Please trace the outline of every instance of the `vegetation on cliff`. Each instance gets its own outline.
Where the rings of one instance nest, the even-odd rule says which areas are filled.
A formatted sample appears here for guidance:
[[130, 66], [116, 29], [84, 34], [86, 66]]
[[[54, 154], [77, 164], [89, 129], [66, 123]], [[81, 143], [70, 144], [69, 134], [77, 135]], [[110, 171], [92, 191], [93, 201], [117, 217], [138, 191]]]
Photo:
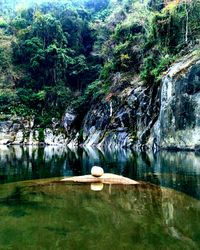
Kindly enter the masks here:
[[26, 8], [22, 8], [19, 1], [1, 1], [0, 6], [0, 42], [0, 113], [3, 120], [6, 115], [35, 116], [36, 123], [43, 127], [50, 123], [52, 118], [61, 118], [66, 108], [73, 105], [83, 117], [93, 99], [101, 100], [108, 95], [110, 87], [121, 81], [125, 82], [136, 74], [149, 86], [153, 85], [158, 86], [162, 75], [176, 58], [199, 46], [200, 31], [199, 26], [199, 19], [200, 3], [196, 1], [173, 1], [103, 0], [49, 1], [49, 3], [28, 1]]

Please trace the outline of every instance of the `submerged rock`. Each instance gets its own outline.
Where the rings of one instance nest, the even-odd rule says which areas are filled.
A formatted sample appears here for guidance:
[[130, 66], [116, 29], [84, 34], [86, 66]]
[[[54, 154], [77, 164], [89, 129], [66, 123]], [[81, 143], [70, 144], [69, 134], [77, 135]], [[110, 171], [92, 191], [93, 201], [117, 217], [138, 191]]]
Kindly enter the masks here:
[[133, 180], [122, 176], [113, 174], [106, 173], [101, 176], [102, 177], [97, 177], [90, 175], [78, 176], [66, 178], [62, 179], [61, 181], [67, 182], [82, 183], [95, 183], [112, 184], [130, 185], [140, 184], [139, 183], [139, 182]]
[[148, 184], [136, 185], [116, 185], [111, 188], [107, 186], [97, 195], [90, 191], [90, 185], [70, 185], [52, 179], [48, 180], [41, 180], [4, 184], [0, 194], [1, 222], [0, 243], [1, 249], [19, 249], [23, 250], [32, 249], [38, 249], [40, 245], [45, 249], [86, 249], [90, 250], [97, 249], [167, 249], [171, 250], [178, 249], [199, 249], [200, 243], [199, 233], [200, 229], [199, 216], [200, 218], [200, 201], [182, 193], [152, 185]]

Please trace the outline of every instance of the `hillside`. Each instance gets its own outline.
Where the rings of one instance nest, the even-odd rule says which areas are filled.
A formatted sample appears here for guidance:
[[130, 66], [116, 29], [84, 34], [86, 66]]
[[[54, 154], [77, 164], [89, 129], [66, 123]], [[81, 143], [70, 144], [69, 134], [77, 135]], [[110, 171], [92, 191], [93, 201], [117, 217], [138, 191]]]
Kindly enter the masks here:
[[[1, 142], [6, 143], [33, 143], [44, 142], [48, 144], [76, 144], [129, 147], [137, 146], [144, 149], [155, 141], [154, 128], [160, 112], [161, 103], [160, 94], [166, 73], [173, 63], [180, 62], [185, 55], [191, 55], [194, 51], [198, 51], [200, 34], [199, 23], [199, 15], [200, 5], [199, 1], [150, 1], [108, 0], [100, 1], [80, 0], [82, 1], [36, 2], [27, 2], [27, 8], [23, 8], [19, 1], [2, 1], [0, 7], [1, 18], [0, 23], [1, 32], [0, 59], [1, 63], [0, 68], [0, 96]], [[175, 142], [168, 147], [178, 147]], [[196, 144], [181, 147], [195, 147]], [[198, 126], [189, 122], [189, 126]], [[198, 59], [198, 52], [197, 59], [193, 60], [194, 64]], [[185, 71], [189, 72], [186, 66]]]

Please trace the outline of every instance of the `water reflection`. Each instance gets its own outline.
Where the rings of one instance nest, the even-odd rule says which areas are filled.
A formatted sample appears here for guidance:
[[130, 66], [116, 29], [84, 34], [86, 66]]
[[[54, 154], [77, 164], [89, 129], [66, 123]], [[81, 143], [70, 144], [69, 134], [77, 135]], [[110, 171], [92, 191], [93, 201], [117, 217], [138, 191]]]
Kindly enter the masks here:
[[158, 186], [145, 184], [129, 186], [112, 185], [112, 193], [109, 189], [109, 185], [104, 185], [102, 192], [94, 192], [90, 191], [90, 185], [71, 185], [64, 183], [50, 183], [41, 181], [28, 183], [14, 183], [6, 185], [0, 191], [0, 216], [1, 220], [0, 237], [0, 243], [1, 249], [39, 249], [42, 245], [42, 249], [95, 249], [99, 250], [106, 249], [182, 249], [199, 249], [200, 245], [199, 233], [200, 229], [199, 219], [200, 215], [200, 201], [179, 192], [169, 189], [162, 188]]
[[82, 148], [71, 150], [64, 147], [57, 147], [49, 146], [44, 148], [40, 147], [0, 146], [0, 183], [11, 182], [22, 180], [35, 179], [64, 176], [74, 176], [86, 174], [89, 174], [92, 166], [95, 165], [103, 166], [105, 172], [113, 173], [121, 175], [137, 180], [147, 181], [155, 184], [172, 188], [186, 193], [199, 199], [200, 199], [200, 154], [192, 152], [161, 152], [155, 155], [151, 153], [144, 153], [121, 149], [117, 151], [104, 151], [93, 148], [82, 149]]
[[90, 189], [93, 191], [98, 191], [98, 192], [103, 190], [104, 186], [104, 184], [102, 183], [91, 183], [90, 185]]

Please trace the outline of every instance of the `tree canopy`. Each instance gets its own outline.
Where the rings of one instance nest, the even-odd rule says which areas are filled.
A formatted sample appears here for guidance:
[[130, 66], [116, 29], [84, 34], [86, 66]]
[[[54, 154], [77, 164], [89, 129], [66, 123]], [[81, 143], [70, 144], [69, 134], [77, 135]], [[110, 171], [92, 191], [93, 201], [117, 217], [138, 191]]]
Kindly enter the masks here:
[[72, 104], [76, 107], [81, 107], [83, 111], [89, 107], [89, 102], [106, 94], [114, 79], [121, 74], [128, 76], [138, 75], [147, 85], [158, 84], [164, 71], [176, 58], [198, 45], [200, 36], [199, 21], [200, 5], [198, 1], [177, 1], [147, 0], [143, 1], [135, 0], [98, 0], [38, 1], [26, 1], [26, 8], [22, 7], [20, 0], [0, 1], [0, 70], [2, 74], [0, 81], [1, 94], [0, 99], [0, 112], [4, 114], [12, 114], [28, 116], [34, 114], [38, 123], [43, 126], [49, 123], [52, 117], [61, 118], [66, 108]]

